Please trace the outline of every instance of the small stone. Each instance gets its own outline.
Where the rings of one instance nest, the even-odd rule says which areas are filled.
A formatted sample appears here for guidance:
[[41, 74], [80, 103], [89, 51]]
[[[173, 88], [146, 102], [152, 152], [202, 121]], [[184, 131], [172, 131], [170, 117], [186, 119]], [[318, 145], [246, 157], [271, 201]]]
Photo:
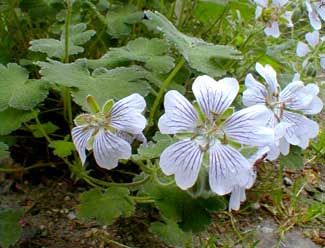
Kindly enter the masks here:
[[283, 180], [283, 181], [286, 186], [290, 186], [293, 185], [293, 181], [288, 177], [284, 177]]
[[43, 230], [47, 227], [44, 225], [40, 225], [39, 228], [41, 230]]
[[70, 201], [71, 200], [70, 196], [65, 196], [64, 200], [66, 201]]
[[261, 230], [263, 233], [268, 234], [273, 232], [275, 230], [273, 228], [267, 227], [262, 227]]
[[76, 215], [74, 211], [72, 211], [67, 214], [68, 219], [72, 220], [76, 219]]
[[260, 205], [259, 202], [254, 202], [256, 203], [251, 204], [251, 207], [256, 210], [259, 209], [260, 209]]

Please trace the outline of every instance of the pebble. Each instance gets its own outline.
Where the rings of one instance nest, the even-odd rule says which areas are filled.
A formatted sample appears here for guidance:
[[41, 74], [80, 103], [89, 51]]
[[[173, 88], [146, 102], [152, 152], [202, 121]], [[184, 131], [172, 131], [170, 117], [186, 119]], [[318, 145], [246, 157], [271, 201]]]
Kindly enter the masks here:
[[67, 214], [68, 219], [72, 220], [76, 219], [76, 215], [74, 211], [72, 211]]
[[262, 232], [267, 234], [270, 233], [271, 233], [275, 230], [273, 228], [267, 227], [262, 227], [261, 230]]
[[64, 200], [66, 201], [70, 201], [71, 200], [70, 196], [65, 196]]
[[284, 177], [283, 180], [283, 181], [286, 186], [290, 186], [293, 185], [293, 181], [289, 178], [288, 177]]

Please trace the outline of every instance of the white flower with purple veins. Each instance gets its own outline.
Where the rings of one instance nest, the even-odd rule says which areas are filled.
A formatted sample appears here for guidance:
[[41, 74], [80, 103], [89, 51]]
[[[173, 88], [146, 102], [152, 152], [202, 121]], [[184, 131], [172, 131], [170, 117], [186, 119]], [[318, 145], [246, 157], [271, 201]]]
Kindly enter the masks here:
[[[269, 0], [254, 0], [254, 1], [257, 5], [255, 13], [255, 18], [257, 19], [262, 16], [264, 21], [266, 18], [267, 26], [264, 30], [264, 32], [267, 36], [271, 36], [277, 39], [280, 35], [279, 24], [279, 19], [284, 19], [287, 23], [287, 27], [293, 27], [293, 24], [291, 19], [292, 17], [293, 12], [291, 11], [287, 11], [283, 12], [283, 7], [287, 4], [288, 0], [272, 0], [272, 3], [269, 4]], [[265, 13], [267, 14], [263, 14], [263, 9]]]
[[209, 170], [209, 184], [212, 191], [220, 195], [224, 195], [230, 192], [235, 184], [245, 188], [251, 177], [251, 167], [249, 161], [232, 145], [236, 143], [244, 145], [255, 146], [262, 146], [270, 142], [274, 139], [274, 134], [272, 129], [263, 126], [263, 115], [266, 110], [265, 106], [258, 105], [235, 112], [230, 117], [226, 118], [226, 111], [230, 106], [237, 95], [239, 88], [237, 80], [233, 78], [227, 78], [217, 81], [208, 76], [199, 76], [193, 83], [192, 89], [197, 102], [194, 106], [183, 96], [178, 92], [174, 90], [168, 92], [165, 96], [164, 104], [165, 108], [165, 114], [159, 119], [158, 126], [162, 134], [177, 134], [181, 140], [171, 145], [164, 150], [160, 157], [160, 165], [163, 172], [167, 175], [175, 174], [175, 180], [177, 185], [182, 189], [187, 189], [193, 186], [197, 179], [202, 165], [205, 166], [205, 157], [209, 160], [208, 164]]
[[325, 21], [325, 2], [324, 0], [314, 1], [312, 3], [308, 0], [306, 0], [306, 7], [308, 12], [308, 16], [310, 21], [311, 26], [316, 30], [320, 30], [322, 26], [321, 19], [324, 21]]
[[[144, 110], [146, 106], [144, 98], [138, 94], [133, 94], [120, 100], [115, 103], [111, 100], [105, 103], [101, 110], [97, 107], [93, 114], [82, 114], [75, 118], [76, 127], [72, 128], [72, 138], [80, 157], [82, 164], [84, 164], [86, 160], [86, 150], [93, 150], [95, 159], [98, 165], [106, 169], [111, 169], [117, 167], [119, 159], [128, 159], [131, 155], [131, 146], [129, 142], [133, 142], [133, 138], [142, 139], [143, 137], [142, 132], [146, 125], [146, 118], [141, 114]], [[97, 105], [97, 103], [93, 101], [93, 105]]]
[[246, 195], [245, 190], [251, 188], [253, 185], [256, 179], [256, 172], [254, 166], [257, 161], [261, 159], [263, 160], [263, 155], [264, 157], [269, 150], [269, 148], [268, 147], [265, 147], [258, 149], [257, 152], [248, 158], [251, 168], [251, 175], [250, 179], [244, 187], [238, 186], [240, 185], [235, 185], [232, 190], [229, 202], [229, 211], [234, 210], [239, 210], [240, 206], [240, 203], [245, 201], [246, 199]]
[[[305, 35], [305, 38], [308, 44], [299, 41], [297, 45], [296, 52], [297, 56], [300, 57], [305, 57], [308, 55], [310, 55], [303, 61], [302, 66], [305, 67], [308, 63], [308, 62], [311, 57], [309, 56], [314, 56], [314, 55], [315, 50], [317, 52], [324, 42], [325, 40], [325, 36], [320, 39], [318, 30], [313, 32], [310, 32]], [[320, 64], [323, 69], [325, 69], [325, 55], [323, 54], [319, 54], [320, 60]]]
[[284, 155], [288, 155], [290, 144], [298, 146], [304, 149], [308, 146], [309, 139], [316, 137], [320, 128], [317, 123], [307, 118], [303, 114], [308, 114], [312, 115], [320, 112], [323, 106], [321, 99], [317, 96], [319, 89], [316, 84], [310, 84], [304, 85], [303, 81], [294, 81], [290, 83], [281, 91], [276, 77], [276, 73], [270, 65], [263, 66], [257, 62], [256, 67], [256, 71], [265, 79], [266, 86], [259, 82], [250, 74], [246, 75], [245, 83], [246, 89], [243, 93], [243, 102], [245, 106], [251, 106], [257, 104], [265, 104], [268, 108], [268, 125], [274, 128], [275, 132], [275, 143], [269, 145], [271, 149], [268, 155], [269, 160], [274, 160], [279, 156], [280, 152]]

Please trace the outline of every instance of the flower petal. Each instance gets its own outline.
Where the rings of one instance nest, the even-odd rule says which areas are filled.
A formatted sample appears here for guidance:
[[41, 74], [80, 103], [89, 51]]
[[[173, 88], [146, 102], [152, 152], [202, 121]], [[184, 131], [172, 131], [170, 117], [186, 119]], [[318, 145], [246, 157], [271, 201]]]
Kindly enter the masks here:
[[237, 95], [239, 88], [238, 81], [234, 78], [223, 78], [222, 80], [216, 81], [212, 78], [206, 75], [200, 76], [196, 78], [193, 84], [192, 89], [196, 99], [201, 109], [210, 119], [213, 118], [213, 113], [222, 114], [230, 106]]
[[289, 153], [290, 149], [290, 145], [288, 141], [284, 138], [282, 138], [281, 140], [280, 138], [279, 145], [279, 149], [282, 155], [287, 156]]
[[305, 35], [305, 38], [310, 46], [314, 48], [316, 47], [316, 46], [319, 42], [319, 32], [317, 31], [312, 31], [314, 32], [310, 32]]
[[78, 126], [73, 128], [71, 132], [73, 141], [77, 150], [83, 166], [86, 160], [86, 155], [85, 151], [87, 146], [87, 143], [94, 131], [94, 129], [92, 128], [88, 128], [88, 127], [84, 125], [82, 126]]
[[249, 106], [261, 103], [261, 104], [265, 104], [267, 93], [265, 86], [253, 78], [252, 74], [248, 74], [245, 79], [245, 83], [246, 89], [243, 93], [243, 97], [242, 99], [243, 103], [245, 106]]
[[284, 121], [289, 123], [293, 125], [292, 126], [286, 129], [286, 132], [285, 137], [290, 144], [291, 136], [295, 136], [300, 140], [300, 144], [296, 144], [299, 146], [303, 149], [305, 149], [308, 144], [308, 142], [306, 142], [306, 138], [308, 140], [317, 136], [319, 130], [319, 126], [316, 122], [309, 119], [302, 115], [295, 113], [287, 111], [283, 111], [283, 115], [281, 121]]
[[321, 21], [317, 14], [314, 10], [308, 12], [308, 16], [310, 21], [311, 26], [316, 30], [320, 30], [322, 25], [321, 22]]
[[269, 116], [269, 112], [267, 108], [263, 105], [259, 104], [241, 110], [236, 112], [229, 117], [224, 123], [222, 127], [221, 127], [226, 136], [242, 144], [256, 146], [263, 146], [274, 142], [274, 131], [270, 128], [266, 127]]
[[111, 169], [115, 168], [118, 164], [118, 159], [128, 159], [132, 155], [131, 148], [130, 144], [126, 141], [111, 133], [106, 131], [102, 127], [96, 135], [94, 141], [94, 146], [93, 150], [95, 159], [98, 165], [103, 168], [107, 169]]
[[303, 42], [301, 42], [299, 41], [297, 45], [296, 52], [296, 53], [298, 57], [303, 57], [309, 53], [310, 51], [309, 47], [308, 46], [308, 45]]
[[268, 0], [254, 0], [255, 3], [263, 7], [263, 8], [267, 8], [268, 4]]
[[279, 8], [284, 6], [289, 0], [273, 0], [272, 3], [272, 5], [278, 7]]
[[320, 64], [323, 70], [325, 70], [325, 54], [319, 54], [320, 58]]
[[275, 70], [269, 65], [268, 64], [263, 67], [260, 63], [257, 63], [256, 66], [256, 71], [265, 79], [267, 86], [267, 87], [271, 94], [275, 94], [278, 92], [278, 88], [279, 86], [277, 80], [277, 76]]
[[197, 144], [193, 140], [187, 139], [175, 143], [165, 149], [161, 154], [159, 163], [162, 170], [166, 175], [170, 175], [175, 174], [175, 179], [177, 186], [184, 190], [189, 188], [193, 186], [197, 179], [200, 169], [203, 157], [203, 152]]
[[145, 110], [146, 104], [144, 99], [140, 94], [135, 93], [116, 102], [113, 106], [110, 113], [111, 115], [111, 120], [110, 125], [116, 129], [135, 134], [141, 133], [145, 127], [147, 123], [145, 117], [141, 113]]
[[257, 19], [262, 15], [263, 9], [262, 7], [258, 6], [257, 5], [255, 12], [255, 19]]
[[267, 36], [271, 36], [275, 38], [278, 38], [280, 36], [280, 32], [278, 22], [276, 21], [274, 21], [267, 25], [267, 26], [264, 30], [264, 32]]
[[305, 107], [300, 109], [301, 110], [302, 110], [304, 114], [308, 114], [312, 115], [320, 113], [323, 108], [323, 104], [322, 100], [318, 97], [317, 96], [313, 98], [313, 99], [309, 105]]
[[240, 209], [240, 203], [246, 200], [246, 197], [245, 188], [238, 186], [234, 186], [233, 190], [231, 191], [231, 195], [229, 201], [229, 208], [228, 206], [229, 211], [233, 210], [237, 210], [236, 211]]
[[174, 90], [167, 92], [164, 100], [165, 114], [161, 116], [158, 122], [158, 126], [161, 133], [166, 134], [173, 134], [180, 133], [193, 132], [196, 128], [199, 122], [197, 114], [194, 108], [190, 102], [183, 96], [178, 92]]
[[322, 20], [325, 21], [325, 8], [324, 3], [323, 1], [319, 1], [317, 4], [316, 9], [315, 7], [317, 14], [318, 12], [319, 18], [320, 16]]
[[284, 15], [283, 16], [287, 21], [287, 27], [292, 27], [294, 26], [292, 20], [293, 11], [285, 11]]
[[211, 190], [217, 194], [222, 195], [232, 192], [233, 187], [237, 185], [241, 187], [245, 187], [249, 183], [251, 175], [251, 168], [249, 163], [247, 159], [235, 149], [228, 145], [223, 145], [219, 144], [214, 146], [210, 149], [210, 153], [209, 182]]

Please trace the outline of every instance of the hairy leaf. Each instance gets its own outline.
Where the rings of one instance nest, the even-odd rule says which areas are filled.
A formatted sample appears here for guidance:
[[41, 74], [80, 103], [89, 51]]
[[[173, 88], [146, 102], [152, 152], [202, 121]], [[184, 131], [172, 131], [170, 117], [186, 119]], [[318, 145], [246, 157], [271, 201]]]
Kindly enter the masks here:
[[[59, 127], [55, 125], [51, 122], [47, 122], [47, 123], [42, 124], [42, 128], [46, 131], [47, 134], [49, 134], [53, 133], [59, 129]], [[32, 130], [34, 137], [39, 138], [44, 137], [43, 133], [39, 126], [40, 125], [34, 124], [33, 125], [29, 125], [29, 128]]]
[[21, 218], [23, 214], [23, 210], [5, 209], [0, 209], [0, 246], [4, 248], [8, 248], [11, 245], [15, 244], [19, 239], [21, 235], [21, 227], [18, 222]]
[[90, 68], [105, 67], [114, 67], [122, 64], [129, 61], [135, 61], [140, 62], [145, 64], [144, 66], [149, 69], [155, 71], [159, 73], [166, 73], [170, 71], [174, 66], [174, 59], [170, 56], [166, 54], [168, 50], [168, 46], [164, 40], [159, 39], [155, 38], [150, 40], [142, 37], [137, 39], [129, 42], [126, 46], [118, 48], [113, 48], [109, 51], [103, 56], [99, 59], [95, 60], [89, 60], [89, 64]]
[[181, 229], [180, 229], [178, 225], [175, 221], [171, 220], [167, 220], [166, 224], [160, 222], [156, 222], [152, 223], [149, 229], [150, 232], [156, 235], [168, 244], [173, 245], [177, 247], [185, 247], [187, 246], [185, 245], [190, 243], [192, 239], [192, 234], [189, 232], [185, 232]]
[[111, 35], [116, 38], [119, 38], [127, 36], [131, 33], [132, 29], [132, 24], [139, 22], [143, 19], [143, 13], [142, 11], [138, 11], [135, 7], [131, 5], [126, 5], [128, 6], [119, 6], [109, 11], [108, 12], [106, 17], [107, 25], [107, 32]]
[[71, 152], [75, 150], [75, 147], [73, 143], [69, 141], [63, 140], [55, 140], [57, 141], [53, 141], [48, 145], [49, 147], [54, 149], [53, 153], [58, 156], [62, 158], [64, 158], [71, 155], [73, 153]]
[[6, 67], [0, 64], [0, 90], [1, 94], [0, 103], [0, 111], [7, 109], [9, 107], [25, 110], [29, 110], [45, 99], [48, 94], [47, 84], [42, 80], [34, 80], [28, 79], [28, 72], [22, 67], [17, 64], [13, 63], [9, 63]]
[[286, 168], [295, 170], [303, 168], [304, 164], [304, 162], [302, 154], [302, 150], [300, 147], [296, 146], [291, 146], [290, 149], [290, 153], [286, 156], [280, 155], [279, 162]]
[[[65, 56], [65, 41], [66, 39], [64, 30], [61, 35], [60, 40], [49, 38], [51, 39], [40, 39], [31, 41], [30, 44], [31, 45], [29, 49], [36, 52], [41, 52], [45, 53], [49, 56], [47, 57], [62, 58]], [[88, 26], [84, 23], [80, 23], [75, 25], [70, 26], [69, 39], [69, 52], [68, 50], [69, 55], [73, 55], [84, 52], [84, 47], [80, 47], [92, 38], [91, 37], [97, 33], [93, 30], [89, 30], [85, 31]]]
[[10, 153], [8, 150], [9, 149], [8, 145], [2, 142], [0, 142], [0, 159], [2, 159], [8, 157]]
[[126, 217], [131, 216], [134, 212], [135, 208], [135, 204], [133, 200], [129, 197], [129, 193], [128, 189], [124, 188], [115, 187], [111, 187], [104, 192], [98, 189], [93, 189], [89, 191], [82, 193], [80, 197], [80, 203], [78, 206], [78, 216], [84, 219], [96, 219], [100, 223], [109, 225], [113, 223], [115, 219], [122, 215]]
[[177, 222], [184, 231], [189, 231], [198, 232], [203, 231], [206, 226], [211, 223], [211, 217], [208, 211], [215, 211], [223, 209], [226, 207], [225, 203], [222, 197], [204, 198], [193, 198], [187, 193], [183, 191], [175, 186], [166, 187], [157, 185], [157, 184], [148, 183], [141, 189], [140, 193], [145, 193], [155, 199], [155, 205], [159, 210], [161, 215], [165, 218], [170, 219]]
[[114, 98], [119, 99], [136, 92], [144, 96], [148, 94], [150, 90], [150, 86], [147, 79], [150, 76], [149, 73], [140, 67], [134, 66], [126, 68], [127, 67], [121, 67], [110, 70], [103, 68], [99, 68], [90, 73], [85, 60], [79, 60], [74, 63], [66, 64], [51, 60], [49, 63], [43, 62], [38, 63], [41, 67], [41, 73], [44, 79], [50, 82], [73, 88], [72, 93], [75, 102], [84, 108], [84, 110], [88, 110], [86, 99], [87, 95], [92, 95], [101, 107], [108, 99]]
[[1, 111], [0, 114], [0, 135], [6, 135], [19, 128], [23, 122], [29, 121], [29, 120], [33, 119], [33, 114], [30, 112], [11, 108], [7, 108], [5, 111]]
[[164, 34], [165, 39], [173, 43], [181, 54], [182, 54], [191, 67], [200, 72], [208, 74], [212, 76], [223, 76], [226, 72], [225, 68], [223, 67], [223, 63], [218, 62], [219, 59], [239, 59], [240, 52], [236, 50], [230, 46], [216, 45], [211, 43], [205, 42], [204, 40], [186, 35], [177, 30], [175, 26], [164, 16], [158, 12], [145, 11], [145, 15], [149, 20], [145, 22], [149, 27], [154, 28], [158, 31]]

